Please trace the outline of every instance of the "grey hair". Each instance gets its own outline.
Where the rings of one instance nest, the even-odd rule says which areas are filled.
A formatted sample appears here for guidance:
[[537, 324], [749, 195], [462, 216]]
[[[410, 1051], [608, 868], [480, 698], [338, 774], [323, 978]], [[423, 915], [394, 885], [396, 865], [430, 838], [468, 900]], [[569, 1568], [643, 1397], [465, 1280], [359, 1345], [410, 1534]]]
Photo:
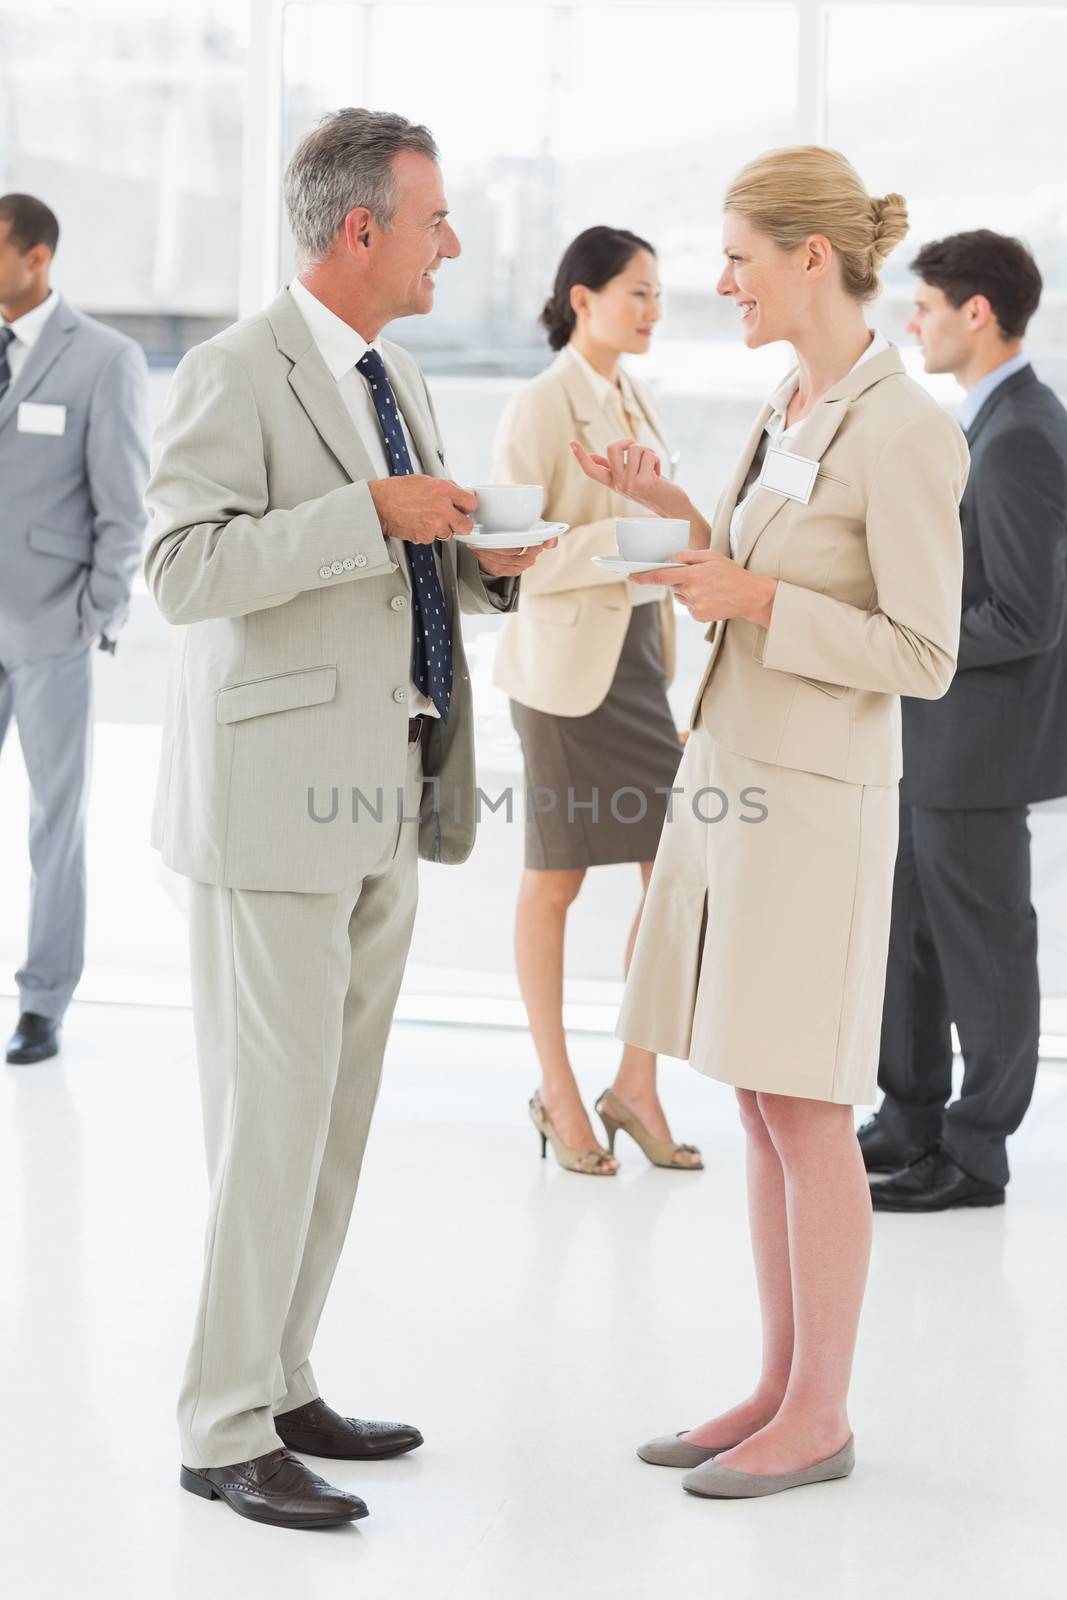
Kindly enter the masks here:
[[392, 164], [396, 154], [408, 149], [438, 161], [439, 153], [434, 138], [426, 126], [414, 124], [398, 114], [348, 107], [329, 114], [299, 144], [288, 163], [284, 180], [284, 197], [300, 267], [317, 264], [330, 253], [348, 211], [364, 206], [382, 228], [389, 228], [395, 215], [397, 196]]

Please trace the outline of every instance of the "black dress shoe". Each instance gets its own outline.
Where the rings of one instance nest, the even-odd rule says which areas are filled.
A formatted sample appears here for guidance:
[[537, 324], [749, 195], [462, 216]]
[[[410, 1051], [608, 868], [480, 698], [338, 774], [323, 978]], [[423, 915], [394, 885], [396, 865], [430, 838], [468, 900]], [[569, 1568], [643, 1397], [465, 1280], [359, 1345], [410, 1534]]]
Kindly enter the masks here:
[[424, 1441], [419, 1430], [409, 1425], [344, 1418], [333, 1411], [320, 1397], [303, 1406], [274, 1417], [274, 1427], [288, 1449], [315, 1456], [351, 1460], [370, 1460], [394, 1457], [419, 1447]]
[[883, 1182], [870, 1185], [873, 1210], [900, 1212], [933, 1212], [958, 1207], [994, 1206], [1004, 1204], [1006, 1189], [970, 1175], [939, 1147]]
[[30, 1012], [21, 1014], [15, 1030], [8, 1043], [6, 1054], [7, 1064], [33, 1064], [58, 1055], [60, 1024], [52, 1019]]
[[295, 1528], [329, 1527], [365, 1517], [369, 1510], [360, 1498], [331, 1486], [286, 1449], [279, 1449], [245, 1462], [217, 1468], [193, 1469], [181, 1466], [180, 1481], [183, 1488], [206, 1499], [222, 1498], [242, 1517], [276, 1526]]
[[895, 1173], [921, 1158], [927, 1151], [920, 1147], [909, 1146], [892, 1137], [876, 1114], [859, 1128], [857, 1136], [866, 1169], [870, 1173]]

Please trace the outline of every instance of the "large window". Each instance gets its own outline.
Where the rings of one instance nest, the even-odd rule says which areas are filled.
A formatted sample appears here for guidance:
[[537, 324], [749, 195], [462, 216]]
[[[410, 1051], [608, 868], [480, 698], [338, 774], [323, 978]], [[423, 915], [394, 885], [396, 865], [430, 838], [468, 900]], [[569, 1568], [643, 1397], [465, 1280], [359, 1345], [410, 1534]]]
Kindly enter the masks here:
[[[564, 244], [583, 227], [603, 220], [644, 233], [659, 250], [666, 315], [637, 370], [654, 383], [682, 480], [700, 505], [712, 505], [755, 405], [781, 373], [786, 350], [745, 351], [731, 310], [716, 300], [721, 200], [729, 176], [754, 153], [788, 142], [823, 142], [845, 150], [872, 191], [900, 190], [911, 210], [912, 234], [888, 265], [885, 294], [869, 311], [925, 382], [905, 329], [912, 286], [907, 264], [921, 241], [974, 225], [1020, 233], [1036, 251], [1047, 287], [1027, 345], [1040, 373], [1067, 395], [1067, 193], [1060, 168], [1067, 143], [1067, 0], [1014, 5], [910, 0], [558, 0], [0, 0], [0, 188], [39, 193], [61, 216], [57, 284], [75, 304], [134, 332], [153, 358], [152, 409], [158, 417], [175, 359], [237, 315], [257, 311], [291, 275], [292, 255], [280, 199], [280, 171], [296, 143], [325, 111], [353, 103], [399, 111], [434, 130], [463, 257], [443, 270], [434, 313], [390, 329], [427, 368], [456, 476], [469, 484], [486, 480], [497, 419], [509, 394], [550, 356], [537, 320]], [[185, 949], [179, 886], [160, 872], [146, 842], [170, 633], [142, 588], [116, 658], [97, 661], [98, 723], [89, 994], [180, 997]], [[426, 871], [409, 988], [456, 990], [467, 967], [479, 995], [512, 993], [509, 919], [522, 857], [521, 827], [489, 819], [461, 884], [451, 870]], [[627, 869], [606, 868], [569, 923], [568, 974], [614, 983], [636, 890]], [[505, 699], [491, 684], [498, 622], [477, 617], [464, 624], [474, 690], [479, 777], [490, 794], [517, 778], [520, 759]], [[1034, 816], [1044, 995], [1067, 995], [1067, 860], [1062, 815]], [[0, 769], [0, 881], [25, 887], [25, 782], [13, 770], [10, 739]], [[674, 708], [683, 723], [705, 653], [703, 631], [681, 617]], [[22, 901], [0, 922], [0, 956], [13, 968], [22, 954]], [[930, 384], [947, 404], [959, 397], [951, 378]], [[455, 937], [458, 893], [466, 911], [463, 937]]]
[[0, 2], [0, 192], [15, 190], [37, 194], [58, 214], [63, 232], [55, 279], [77, 305], [128, 328], [157, 360], [171, 361], [189, 345], [234, 318], [237, 309], [242, 118], [248, 9], [245, 0], [102, 0], [65, 3], [9, 4]]
[[902, 191], [908, 201], [912, 233], [887, 266], [885, 306], [899, 326], [911, 295], [907, 263], [921, 242], [961, 230], [984, 227], [1021, 236], [1035, 253], [1046, 283], [1041, 306], [1027, 340], [1045, 379], [1067, 392], [1067, 193], [1063, 178], [1063, 152], [1067, 147], [1067, 104], [1062, 73], [1067, 59], [1067, 8], [1050, 6], [929, 4], [914, 7], [884, 4], [830, 5], [826, 19], [826, 141], [848, 153], [873, 191]]
[[[403, 341], [424, 354], [428, 366], [455, 371], [516, 371], [543, 363], [545, 346], [536, 324], [563, 247], [580, 229], [601, 221], [626, 226], [651, 239], [660, 253], [666, 293], [666, 319], [657, 339], [656, 370], [714, 373], [716, 341], [734, 338], [733, 320], [711, 294], [719, 259], [719, 199], [730, 173], [751, 153], [791, 139], [796, 121], [796, 6], [784, 4], [685, 5], [338, 4], [315, 0], [285, 6], [283, 40], [285, 154], [324, 111], [347, 102], [394, 110], [429, 125], [438, 140], [454, 222], [466, 250], [462, 261], [443, 273], [435, 315], [404, 325]], [[292, 261], [284, 241], [283, 271]]]

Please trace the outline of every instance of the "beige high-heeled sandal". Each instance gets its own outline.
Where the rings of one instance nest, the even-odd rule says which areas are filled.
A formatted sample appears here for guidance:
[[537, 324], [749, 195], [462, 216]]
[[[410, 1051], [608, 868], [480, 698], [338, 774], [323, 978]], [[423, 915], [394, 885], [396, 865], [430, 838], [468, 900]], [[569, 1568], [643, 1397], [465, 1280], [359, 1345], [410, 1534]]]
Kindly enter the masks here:
[[606, 1128], [609, 1151], [613, 1154], [616, 1135], [620, 1128], [626, 1131], [654, 1166], [676, 1170], [696, 1171], [703, 1170], [703, 1162], [699, 1149], [691, 1144], [679, 1144], [656, 1138], [642, 1122], [608, 1088], [597, 1101], [595, 1108]]
[[615, 1176], [619, 1167], [610, 1154], [599, 1146], [594, 1151], [577, 1151], [566, 1146], [560, 1138], [548, 1115], [538, 1090], [529, 1101], [529, 1112], [532, 1120], [541, 1137], [542, 1159], [547, 1157], [547, 1145], [551, 1144], [558, 1163], [563, 1169], [583, 1175]]

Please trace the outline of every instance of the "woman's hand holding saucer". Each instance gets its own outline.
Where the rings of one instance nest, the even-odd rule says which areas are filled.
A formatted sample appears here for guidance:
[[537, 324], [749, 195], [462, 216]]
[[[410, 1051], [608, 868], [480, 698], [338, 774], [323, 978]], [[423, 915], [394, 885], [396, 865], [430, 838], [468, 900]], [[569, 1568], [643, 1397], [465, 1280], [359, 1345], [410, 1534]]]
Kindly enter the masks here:
[[671, 557], [672, 563], [684, 563], [684, 568], [674, 566], [631, 576], [628, 581], [638, 584], [649, 583], [669, 587], [695, 620], [705, 622], [743, 618], [764, 627], [769, 627], [777, 580], [752, 573], [728, 557], [709, 550], [686, 549]]

